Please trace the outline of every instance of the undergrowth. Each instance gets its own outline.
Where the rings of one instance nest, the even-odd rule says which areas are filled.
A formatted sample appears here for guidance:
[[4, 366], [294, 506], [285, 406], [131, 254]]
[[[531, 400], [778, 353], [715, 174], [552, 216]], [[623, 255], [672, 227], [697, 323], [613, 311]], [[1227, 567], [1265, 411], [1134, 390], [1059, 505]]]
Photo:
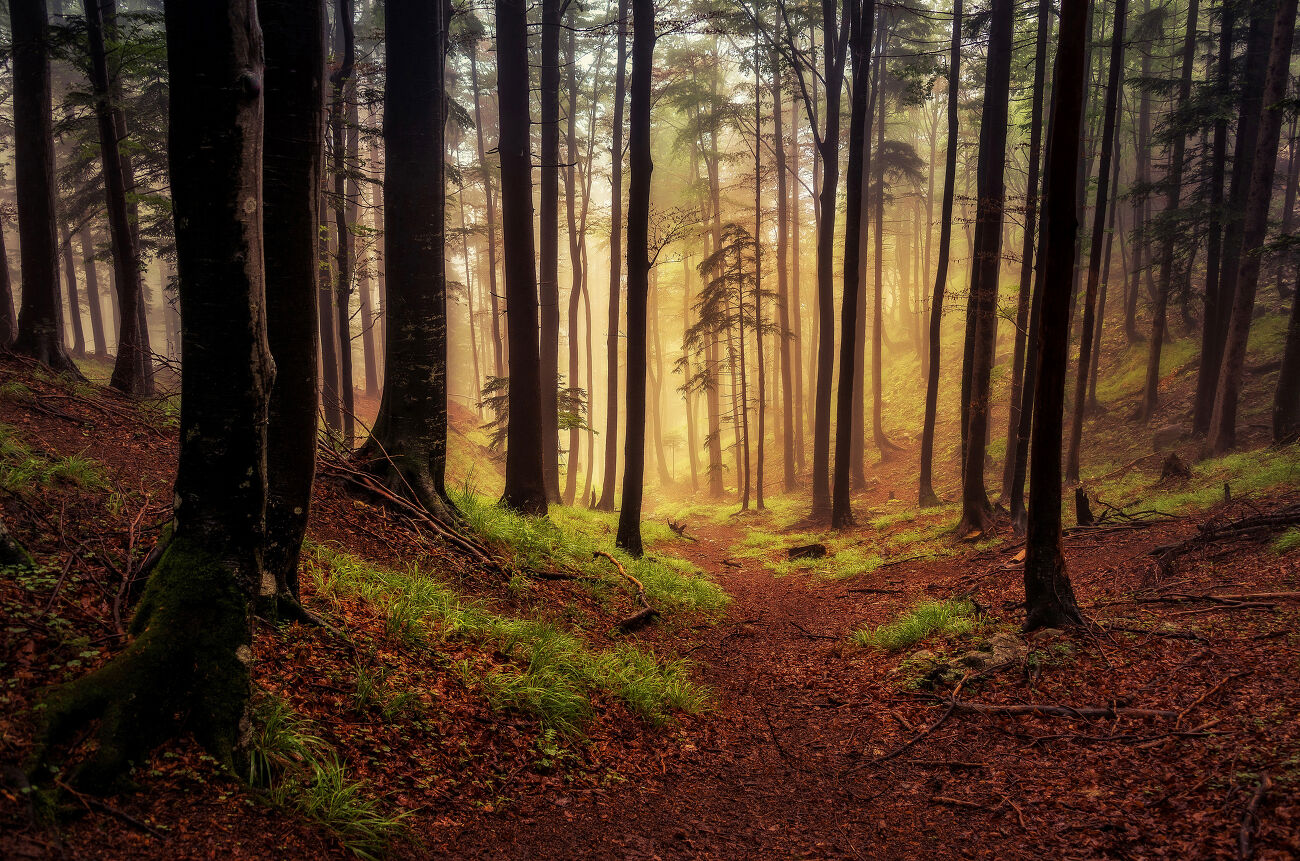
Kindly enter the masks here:
[[974, 604], [968, 600], [921, 601], [890, 623], [873, 628], [861, 628], [852, 635], [853, 642], [861, 646], [888, 651], [893, 651], [909, 647], [931, 636], [938, 635], [953, 637], [976, 631], [980, 625]]
[[250, 785], [263, 791], [267, 800], [275, 807], [295, 811], [331, 831], [344, 847], [361, 858], [374, 859], [387, 855], [396, 843], [409, 837], [404, 821], [408, 813], [387, 813], [365, 782], [350, 779], [343, 761], [330, 745], [312, 732], [307, 721], [300, 716], [281, 698], [261, 692], [254, 700], [253, 721], [254, 736], [250, 751], [248, 780]]
[[426, 648], [440, 641], [458, 639], [493, 648], [508, 661], [504, 665], [466, 666], [459, 670], [467, 686], [480, 688], [495, 709], [523, 711], [535, 715], [545, 727], [575, 734], [593, 716], [593, 697], [604, 696], [622, 701], [632, 713], [655, 725], [668, 721], [674, 712], [699, 712], [708, 700], [705, 690], [690, 681], [688, 661], [660, 659], [651, 649], [641, 649], [626, 643], [599, 651], [546, 620], [498, 616], [481, 603], [464, 598], [430, 574], [413, 566], [403, 571], [388, 570], [324, 546], [314, 546], [305, 560], [305, 568], [314, 581], [318, 595], [331, 598], [356, 597], [370, 605], [383, 618], [387, 637], [409, 648]]
[[24, 493], [38, 488], [61, 484], [73, 485], [87, 489], [108, 490], [111, 486], [100, 463], [82, 454], [78, 454], [52, 458], [31, 449], [19, 438], [12, 426], [0, 424], [0, 488], [11, 493]]

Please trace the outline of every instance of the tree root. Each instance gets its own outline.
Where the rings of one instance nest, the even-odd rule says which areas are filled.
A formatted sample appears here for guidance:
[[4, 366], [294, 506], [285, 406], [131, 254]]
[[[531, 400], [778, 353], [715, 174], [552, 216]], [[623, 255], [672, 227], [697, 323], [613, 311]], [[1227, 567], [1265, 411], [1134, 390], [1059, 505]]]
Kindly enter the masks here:
[[620, 562], [611, 554], [605, 551], [594, 551], [593, 558], [604, 557], [614, 564], [619, 574], [631, 582], [636, 587], [636, 598], [642, 609], [618, 622], [614, 627], [622, 633], [631, 633], [651, 623], [661, 615], [648, 603], [643, 584], [636, 578], [628, 573]]
[[141, 763], [156, 745], [189, 730], [217, 760], [233, 768], [250, 736], [247, 708], [250, 687], [251, 631], [248, 597], [241, 585], [242, 573], [235, 562], [213, 556], [185, 538], [173, 537], [152, 575], [131, 626], [132, 642], [102, 668], [60, 687], [45, 700], [41, 731], [31, 768], [36, 784], [48, 774], [54, 752], [87, 725], [98, 720], [98, 749], [73, 772], [70, 783], [83, 791], [106, 794], [121, 786], [132, 765]]

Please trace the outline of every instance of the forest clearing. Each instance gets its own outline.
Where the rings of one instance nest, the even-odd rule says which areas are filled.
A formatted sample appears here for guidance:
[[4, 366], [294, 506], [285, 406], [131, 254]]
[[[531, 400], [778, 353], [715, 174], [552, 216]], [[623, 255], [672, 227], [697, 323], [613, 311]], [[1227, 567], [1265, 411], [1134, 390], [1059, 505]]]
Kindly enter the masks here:
[[44, 859], [1294, 858], [1300, 855], [1300, 93], [1295, 0], [754, 0], [492, 0], [4, 0], [0, 34], [0, 857]]

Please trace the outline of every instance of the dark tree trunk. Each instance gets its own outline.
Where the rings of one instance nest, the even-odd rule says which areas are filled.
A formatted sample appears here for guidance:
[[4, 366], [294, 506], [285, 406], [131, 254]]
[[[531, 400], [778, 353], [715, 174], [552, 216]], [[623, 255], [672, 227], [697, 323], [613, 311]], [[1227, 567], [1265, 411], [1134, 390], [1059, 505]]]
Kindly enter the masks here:
[[[879, 184], [875, 200], [874, 280], [872, 327], [872, 438], [882, 460], [888, 460], [898, 447], [885, 436], [882, 423], [883, 377], [882, 344], [886, 338], [883, 327], [884, 310], [883, 306], [884, 206], [885, 188], [883, 166], [874, 175]], [[887, 99], [883, 87], [884, 67], [888, 36], [885, 16], [881, 16], [878, 26], [877, 68], [873, 88], [873, 103], [879, 111], [875, 119], [877, 148], [883, 152], [885, 140]], [[864, 159], [864, 180], [870, 182], [873, 176], [869, 150]], [[869, 120], [867, 127], [869, 137], [872, 124]]]
[[73, 356], [78, 359], [86, 358], [86, 343], [83, 322], [81, 315], [79, 290], [71, 243], [71, 237], [67, 224], [60, 219], [62, 267], [67, 285], [69, 318], [73, 332]]
[[63, 345], [60, 290], [58, 282], [55, 165], [52, 131], [51, 84], [46, 0], [9, 0], [12, 33], [13, 109], [15, 132], [14, 162], [22, 280], [22, 297], [16, 336], [12, 348], [17, 354], [29, 356], [57, 371], [80, 375]]
[[1002, 496], [1007, 499], [1011, 494], [1015, 470], [1015, 454], [1023, 396], [1025, 361], [1035, 259], [1034, 255], [1038, 213], [1044, 98], [1048, 41], [1051, 28], [1052, 10], [1050, 0], [1039, 0], [1030, 125], [1030, 140], [1020, 275], [1012, 367], [1012, 376], [1007, 437], [1002, 484]]
[[[1119, 171], [1121, 160], [1121, 144], [1117, 138], [1112, 161], [1112, 169], [1110, 185], [1117, 192], [1110, 195], [1108, 222], [1105, 238], [1096, 315], [1097, 324], [1094, 329], [1092, 344], [1092, 360], [1090, 364], [1088, 379], [1088, 391], [1085, 409], [1090, 412], [1100, 412], [1101, 408], [1096, 396], [1096, 390], [1099, 368], [1101, 361], [1101, 348], [1113, 251], [1113, 241], [1117, 230]], [[1122, 97], [1120, 110], [1122, 114]]]
[[1285, 108], [1282, 102], [1286, 95], [1297, 6], [1297, 0], [1280, 0], [1274, 22], [1262, 102], [1257, 144], [1244, 217], [1239, 271], [1214, 405], [1206, 448], [1211, 455], [1221, 455], [1235, 446], [1237, 408], [1244, 371], [1247, 344], [1261, 268], [1261, 252], [1266, 237], [1281, 125]]
[[355, 440], [355, 408], [350, 305], [352, 290], [354, 251], [353, 235], [348, 223], [349, 204], [347, 174], [348, 141], [345, 126], [346, 103], [350, 96], [355, 103], [355, 86], [352, 81], [355, 59], [352, 0], [338, 0], [337, 13], [338, 46], [341, 57], [340, 65], [331, 75], [330, 127], [332, 160], [333, 208], [335, 231], [334, 311], [339, 363], [339, 388], [343, 441], [346, 450], [352, 450]]
[[[1108, 79], [1105, 99], [1097, 197], [1094, 215], [1084, 306], [1083, 327], [1080, 340], [1080, 354], [1075, 383], [1074, 409], [1071, 423], [1065, 480], [1077, 483], [1079, 476], [1082, 429], [1091, 364], [1094, 360], [1094, 328], [1100, 328], [1097, 316], [1097, 303], [1107, 210], [1109, 205], [1109, 187], [1111, 179], [1111, 164], [1114, 153], [1116, 120], [1124, 58], [1124, 39], [1128, 0], [1116, 0]], [[1187, 47], [1189, 53], [1194, 49], [1197, 0], [1190, 0]], [[1185, 67], [1184, 83], [1190, 86], [1190, 67]]]
[[83, 269], [85, 273], [87, 300], [91, 321], [92, 338], [94, 345], [94, 355], [98, 358], [106, 357], [108, 353], [100, 294], [98, 282], [97, 263], [94, 252], [94, 246], [88, 224], [83, 224], [79, 232], [79, 240]]
[[499, 304], [497, 249], [496, 203], [484, 139], [483, 122], [480, 105], [481, 98], [478, 77], [476, 40], [471, 40], [469, 47], [469, 60], [471, 75], [478, 157], [484, 188], [487, 228], [486, 244], [488, 249], [489, 273], [489, 294], [492, 317], [491, 325], [494, 353], [495, 376], [502, 377], [507, 373], [503, 353], [503, 341], [500, 329], [501, 314]]
[[530, 142], [527, 6], [524, 0], [496, 0], [498, 83], [502, 191], [501, 200], [510, 368], [508, 394], [510, 411], [507, 435], [507, 454], [503, 505], [528, 515], [546, 515], [548, 502], [543, 465], [543, 436], [539, 431], [543, 422], [542, 371], [539, 360], [538, 299], [533, 250], [532, 169]]
[[[1161, 352], [1167, 332], [1167, 310], [1172, 284], [1175, 244], [1175, 231], [1168, 230], [1162, 243], [1160, 255], [1160, 268], [1152, 310], [1152, 319], [1145, 390], [1139, 417], [1141, 421], [1150, 421], [1158, 404]], [[1180, 80], [1177, 94], [1176, 109], [1184, 109], [1190, 97], [1193, 66], [1195, 58], [1197, 3], [1193, 0], [1187, 14], [1187, 33], [1184, 45]], [[1168, 186], [1165, 213], [1171, 215], [1177, 212], [1180, 204], [1186, 140], [1186, 135], [1180, 132], [1174, 136], [1166, 182]], [[1077, 443], [1073, 441], [1072, 429], [1071, 460], [1073, 475], [1077, 478]]]
[[[579, 160], [576, 130], [578, 86], [576, 72], [576, 22], [571, 14], [566, 41], [565, 65], [567, 70], [568, 105], [566, 131], [566, 162], [564, 174], [571, 277], [568, 311], [568, 388], [575, 390], [579, 388], [579, 344], [578, 339], [580, 302], [585, 274], [585, 267], [581, 248], [582, 236], [578, 229], [576, 198], [578, 194], [576, 167]], [[578, 454], [581, 430], [579, 423], [570, 421], [567, 461], [563, 503], [572, 506], [575, 500], [579, 461]]]
[[562, 0], [541, 0], [540, 144], [539, 283], [541, 388], [542, 404], [541, 425], [543, 470], [548, 502], [560, 502], [558, 471], [558, 356], [560, 319], [558, 273], [559, 191], [559, 40]]
[[275, 579], [277, 595], [298, 598], [298, 555], [308, 522], [316, 458], [318, 385], [316, 336], [312, 326], [317, 316], [315, 280], [317, 268], [318, 197], [323, 133], [323, 79], [325, 14], [321, 0], [305, 4], [296, 0], [257, 0], [266, 43], [265, 120], [263, 163], [266, 316], [269, 345], [277, 370], [271, 395], [267, 433], [268, 479], [265, 567]]
[[1300, 289], [1296, 289], [1293, 294], [1282, 364], [1276, 388], [1272, 419], [1273, 440], [1275, 444], [1282, 445], [1293, 443], [1300, 439]]
[[629, 127], [629, 193], [627, 235], [627, 430], [621, 507], [616, 538], [618, 546], [638, 558], [642, 552], [640, 521], [644, 474], [646, 387], [646, 324], [649, 264], [649, 217], [651, 176], [653, 168], [651, 149], [651, 90], [655, 41], [654, 5], [652, 0], [631, 0], [633, 20], [632, 68], [630, 84]]
[[64, 743], [88, 721], [99, 718], [97, 753], [76, 775], [77, 782], [90, 789], [108, 790], [160, 742], [190, 731], [220, 761], [233, 768], [249, 737], [251, 601], [268, 592], [261, 559], [266, 503], [266, 425], [273, 366], [267, 344], [262, 274], [261, 189], [262, 45], [253, 5], [245, 2], [195, 4], [173, 0], [165, 6], [171, 105], [169, 131], [170, 174], [185, 329], [179, 467], [175, 488], [175, 515], [170, 538], [151, 576], [131, 626], [133, 637], [127, 648], [99, 670], [52, 693], [45, 711], [45, 746]]
[[1076, 202], [1087, 31], [1087, 0], [1063, 0], [1053, 80], [1054, 115], [1049, 138], [1046, 183], [1044, 279], [1041, 294], [1041, 325], [1038, 332], [1038, 371], [1035, 382], [1033, 437], [1025, 567], [1026, 630], [1079, 624], [1082, 620], [1069, 579], [1062, 548], [1061, 446], [1068, 351], [1069, 314], [1074, 252], [1078, 227]]
[[3, 220], [0, 218], [0, 349], [8, 349], [17, 335], [17, 317], [14, 304], [8, 253], [3, 228]]
[[929, 355], [925, 407], [920, 459], [919, 504], [923, 506], [938, 506], [940, 502], [933, 489], [932, 471], [934, 439], [940, 369], [940, 354], [943, 304], [949, 267], [958, 144], [959, 120], [958, 83], [960, 79], [962, 0], [954, 0], [952, 32], [949, 57], [947, 107], [947, 139], [937, 269], [930, 312], [928, 347]]
[[853, 424], [855, 377], [854, 371], [861, 297], [861, 259], [864, 248], [862, 225], [863, 215], [864, 163], [866, 158], [872, 47], [872, 32], [875, 22], [875, 1], [867, 0], [860, 5], [856, 0], [848, 2], [851, 67], [851, 92], [848, 161], [846, 175], [846, 206], [843, 296], [841, 314], [840, 372], [836, 411], [836, 434], [831, 524], [834, 529], [847, 528], [854, 523], [850, 501], [852, 448], [862, 440], [851, 431]]
[[[1134, 237], [1141, 237], [1134, 245], [1133, 264], [1128, 291], [1125, 302], [1125, 334], [1129, 344], [1140, 343], [1143, 339], [1137, 328], [1137, 308], [1141, 280], [1145, 273], [1149, 285], [1150, 281], [1149, 268], [1150, 256], [1147, 250], [1148, 240], [1143, 234], [1150, 211], [1150, 193], [1145, 193], [1134, 199]], [[1150, 137], [1151, 117], [1149, 88], [1144, 86], [1139, 89], [1135, 155], [1135, 180], [1139, 187], [1146, 188], [1150, 181]], [[1138, 47], [1141, 52], [1140, 76], [1144, 81], [1151, 78], [1151, 44], [1144, 43]], [[1148, 16], [1151, 10], [1150, 0], [1143, 0], [1143, 16]]]
[[619, 0], [616, 72], [613, 112], [613, 124], [611, 154], [611, 197], [610, 262], [607, 337], [607, 406], [602, 488], [597, 510], [613, 512], [615, 505], [617, 472], [619, 393], [619, 338], [623, 228], [623, 190], [624, 109], [626, 90], [628, 0]]
[[[1220, 206], [1213, 210], [1215, 228], [1222, 222], [1223, 235], [1221, 247], [1211, 246], [1211, 253], [1216, 255], [1219, 263], [1207, 274], [1205, 318], [1203, 322], [1202, 354], [1198, 370], [1197, 396], [1193, 414], [1193, 430], [1209, 435], [1230, 318], [1238, 281], [1243, 233], [1243, 216], [1256, 151], [1272, 19], [1268, 13], [1270, 4], [1262, 1], [1248, 6], [1245, 11], [1249, 18], [1246, 52], [1241, 82], [1235, 96], [1239, 109], [1227, 206], [1222, 206], [1222, 176], [1219, 181]], [[1230, 78], [1232, 63], [1232, 19], [1238, 11], [1234, 5], [1224, 11], [1229, 17], [1223, 28], [1220, 45], [1220, 69], [1224, 76], [1218, 84], [1225, 99], [1233, 95]]]
[[83, 0], [90, 50], [90, 75], [93, 88], [114, 270], [120, 313], [117, 355], [110, 385], [126, 394], [141, 395], [152, 393], [152, 359], [148, 352], [141, 312], [142, 294], [141, 266], [137, 238], [134, 234], [127, 201], [128, 185], [119, 149], [119, 130], [110, 96], [111, 86], [105, 43], [103, 13], [100, 0]]
[[415, 0], [387, 0], [385, 42], [387, 64], [384, 99], [385, 189], [384, 225], [387, 280], [384, 390], [373, 430], [356, 457], [393, 492], [413, 499], [442, 520], [454, 519], [455, 510], [444, 489], [447, 437], [447, 366], [445, 164], [445, 60], [450, 3]]
[[[757, 374], [757, 428], [755, 478], [755, 501], [757, 511], [765, 508], [763, 485], [764, 481], [766, 376], [764, 367], [762, 277], [762, 199], [761, 195], [763, 119], [762, 114], [761, 38], [756, 28], [755, 36], [754, 89], [755, 98], [754, 115], [755, 126], [754, 197], [755, 212], [754, 219], [754, 300], [755, 362]], [[779, 103], [773, 102], [773, 113], [779, 112]], [[747, 465], [749, 444], [747, 433], [746, 446]], [[657, 316], [656, 312], [656, 339], [657, 335]]]
[[805, 431], [811, 411], [806, 409], [803, 360], [805, 339], [802, 326], [801, 283], [801, 232], [802, 214], [799, 191], [801, 183], [799, 176], [800, 150], [797, 105], [797, 98], [792, 98], [790, 123], [791, 129], [790, 170], [796, 180], [790, 183], [791, 195], [789, 211], [791, 262], [790, 299], [789, 305], [790, 321], [793, 340], [794, 410], [796, 414], [793, 442], [796, 473], [801, 474], [805, 468]]
[[963, 461], [962, 532], [988, 532], [991, 512], [984, 481], [984, 465], [987, 442], [991, 374], [994, 355], [998, 277], [999, 273], [1005, 188], [1004, 170], [1013, 18], [1013, 6], [1010, 0], [994, 0], [991, 15], [985, 95], [981, 123], [977, 189], [978, 200], [972, 269], [970, 313], [973, 317], [970, 362], [970, 392], [965, 453]]
[[332, 253], [330, 248], [329, 227], [325, 219], [328, 204], [323, 175], [318, 185], [318, 213], [319, 231], [317, 247], [318, 270], [317, 275], [317, 319], [321, 360], [321, 400], [326, 427], [336, 436], [342, 432], [342, 410], [340, 396], [339, 352], [337, 345], [337, 333], [333, 279]]

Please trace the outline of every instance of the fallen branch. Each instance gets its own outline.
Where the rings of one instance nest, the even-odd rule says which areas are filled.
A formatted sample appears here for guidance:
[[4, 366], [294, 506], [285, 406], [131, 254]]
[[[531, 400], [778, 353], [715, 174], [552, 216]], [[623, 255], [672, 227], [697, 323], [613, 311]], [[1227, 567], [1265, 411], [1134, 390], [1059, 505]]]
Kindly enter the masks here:
[[1251, 673], [1246, 671], [1229, 674], [1204, 693], [1179, 713], [1176, 724], [1180, 724], [1183, 718], [1194, 709], [1201, 704], [1211, 696], [1218, 692], [1222, 687], [1230, 681], [1250, 675]]
[[1008, 704], [1004, 705], [977, 703], [940, 698], [939, 702], [963, 712], [1017, 716], [1022, 715], [1031, 715], [1080, 719], [1096, 718], [1111, 719], [1123, 717], [1154, 718], [1178, 718], [1180, 713], [1170, 710], [1102, 706], [1074, 707], [1043, 704]]
[[1168, 570], [1177, 558], [1199, 547], [1212, 543], [1258, 537], [1300, 525], [1300, 502], [1276, 510], [1270, 513], [1253, 515], [1222, 523], [1212, 521], [1201, 525], [1196, 535], [1181, 541], [1155, 547], [1150, 552], [1162, 572]]
[[1265, 773], [1260, 775], [1260, 783], [1242, 816], [1238, 844], [1238, 857], [1244, 861], [1249, 861], [1254, 855], [1253, 837], [1258, 821], [1258, 814], [1259, 810], [1273, 786], [1272, 779]]
[[807, 637], [812, 639], [835, 640], [839, 640], [839, 637], [832, 635], [820, 634], [812, 632], [808, 630], [798, 623], [792, 620], [788, 620], [790, 624], [801, 632]]
[[610, 553], [598, 550], [593, 552], [593, 558], [602, 557], [613, 563], [620, 575], [632, 583], [636, 589], [636, 598], [642, 609], [618, 622], [614, 628], [623, 633], [631, 633], [649, 624], [659, 617], [659, 613], [649, 603], [646, 597], [644, 586], [638, 579], [627, 572], [621, 562]]
[[697, 539], [687, 534], [687, 525], [685, 522], [679, 523], [675, 522], [669, 518], [667, 524], [672, 532], [682, 539], [693, 542], [697, 542]]
[[792, 560], [805, 559], [819, 559], [827, 556], [827, 548], [824, 544], [817, 543], [793, 546], [787, 549], [788, 559]]

